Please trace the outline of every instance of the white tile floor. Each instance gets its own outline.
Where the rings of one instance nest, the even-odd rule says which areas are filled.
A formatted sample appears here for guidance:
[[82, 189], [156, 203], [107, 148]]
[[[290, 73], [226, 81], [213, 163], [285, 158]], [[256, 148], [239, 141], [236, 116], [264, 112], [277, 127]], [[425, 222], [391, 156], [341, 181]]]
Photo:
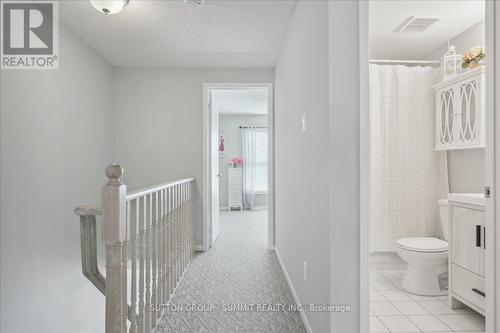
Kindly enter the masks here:
[[403, 276], [403, 271], [371, 271], [370, 276], [370, 333], [395, 332], [399, 333], [408, 332], [434, 332], [449, 333], [460, 332], [475, 333], [484, 332], [484, 318], [469, 308], [451, 309], [448, 304], [448, 296], [433, 297], [413, 295], [402, 290], [400, 286]]

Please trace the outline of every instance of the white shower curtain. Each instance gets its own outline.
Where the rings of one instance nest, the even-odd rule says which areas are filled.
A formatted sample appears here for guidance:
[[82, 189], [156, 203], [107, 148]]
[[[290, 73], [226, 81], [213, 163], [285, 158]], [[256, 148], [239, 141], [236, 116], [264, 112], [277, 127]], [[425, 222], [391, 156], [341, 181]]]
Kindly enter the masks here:
[[256, 159], [256, 132], [255, 128], [251, 127], [244, 127], [241, 129], [242, 137], [243, 169], [243, 203], [244, 207], [253, 210], [255, 206], [255, 181]]
[[434, 126], [435, 120], [433, 83], [433, 69], [429, 67], [412, 67], [397, 65], [379, 65], [371, 64], [370, 69], [370, 118], [369, 125], [370, 153], [369, 189], [370, 225], [370, 251], [394, 251], [394, 241], [402, 237], [439, 236], [439, 213], [437, 201], [441, 195], [447, 194], [447, 175], [444, 154], [434, 151]]

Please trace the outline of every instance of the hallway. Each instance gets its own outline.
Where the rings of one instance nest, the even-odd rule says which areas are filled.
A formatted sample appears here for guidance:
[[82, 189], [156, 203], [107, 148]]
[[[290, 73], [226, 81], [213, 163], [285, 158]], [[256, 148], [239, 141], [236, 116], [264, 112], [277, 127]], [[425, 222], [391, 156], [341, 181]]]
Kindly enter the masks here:
[[[289, 305], [295, 303], [275, 254], [266, 250], [266, 211], [246, 211], [242, 212], [220, 212], [220, 234], [214, 247], [207, 252], [198, 252], [195, 256], [182, 278], [166, 312], [155, 329], [156, 333], [177, 332], [306, 332], [299, 313], [289, 310]], [[278, 311], [231, 309], [231, 307], [262, 304], [266, 305], [283, 304], [285, 308]], [[204, 305], [203, 311], [188, 311], [185, 306]]]

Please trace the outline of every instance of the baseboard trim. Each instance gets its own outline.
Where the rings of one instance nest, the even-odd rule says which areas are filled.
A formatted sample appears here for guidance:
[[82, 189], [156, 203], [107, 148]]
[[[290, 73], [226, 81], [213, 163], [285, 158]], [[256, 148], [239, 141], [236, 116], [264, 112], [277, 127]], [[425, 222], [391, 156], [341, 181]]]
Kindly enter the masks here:
[[[296, 304], [302, 304], [299, 299], [297, 294], [294, 288], [290, 278], [288, 274], [281, 258], [277, 247], [275, 245], [274, 250], [274, 251], [278, 259], [278, 261], [285, 276], [288, 285], [291, 291], [293, 297]], [[313, 332], [310, 326], [305, 313], [304, 311], [300, 311], [299, 313], [300, 315], [307, 332], [311, 333]]]
[[193, 250], [196, 252], [204, 252], [205, 250], [203, 246], [204, 245], [196, 244], [193, 246]]
[[[229, 208], [227, 207], [219, 207], [219, 211], [224, 212], [241, 212], [240, 208], [234, 207], [234, 210], [229, 210]], [[243, 211], [260, 211], [269, 209], [266, 207], [268, 206], [257, 206], [252, 210], [244, 208], [243, 207]]]

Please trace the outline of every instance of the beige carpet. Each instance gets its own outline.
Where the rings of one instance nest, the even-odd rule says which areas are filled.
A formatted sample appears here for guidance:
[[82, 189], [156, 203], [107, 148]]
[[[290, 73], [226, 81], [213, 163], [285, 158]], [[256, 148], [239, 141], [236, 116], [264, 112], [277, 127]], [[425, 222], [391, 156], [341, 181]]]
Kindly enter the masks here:
[[[158, 333], [179, 332], [306, 332], [299, 313], [293, 309], [294, 300], [275, 254], [266, 249], [266, 211], [221, 212], [221, 231], [214, 247], [207, 252], [198, 252], [185, 273], [170, 302], [171, 308], [166, 310], [154, 331]], [[197, 306], [193, 312], [192, 305]]]

